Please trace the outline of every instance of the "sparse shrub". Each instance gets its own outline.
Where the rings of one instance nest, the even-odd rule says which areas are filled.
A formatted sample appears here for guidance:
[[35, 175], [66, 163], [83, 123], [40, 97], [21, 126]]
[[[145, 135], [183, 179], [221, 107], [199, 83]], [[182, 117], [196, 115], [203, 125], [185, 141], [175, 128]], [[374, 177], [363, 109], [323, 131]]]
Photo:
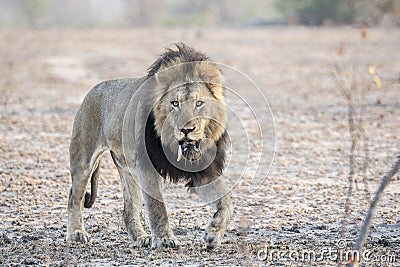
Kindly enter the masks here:
[[291, 0], [281, 1], [277, 0], [275, 3], [276, 8], [281, 12], [286, 15], [291, 22], [308, 25], [320, 25], [328, 21], [335, 23], [348, 23], [352, 21], [354, 12], [352, 2], [354, 1], [348, 0]]
[[359, 21], [378, 24], [387, 15], [397, 18], [398, 21], [393, 24], [399, 24], [400, 10], [400, 2], [396, 0], [366, 1], [362, 0], [284, 0], [275, 0], [275, 7], [286, 16], [289, 22], [292, 23], [307, 25], [321, 25], [326, 23], [339, 24], [346, 24]]
[[28, 25], [33, 27], [37, 27], [39, 22], [45, 15], [47, 11], [50, 1], [48, 0], [15, 0], [15, 1], [19, 7], [20, 7], [24, 14], [26, 18]]

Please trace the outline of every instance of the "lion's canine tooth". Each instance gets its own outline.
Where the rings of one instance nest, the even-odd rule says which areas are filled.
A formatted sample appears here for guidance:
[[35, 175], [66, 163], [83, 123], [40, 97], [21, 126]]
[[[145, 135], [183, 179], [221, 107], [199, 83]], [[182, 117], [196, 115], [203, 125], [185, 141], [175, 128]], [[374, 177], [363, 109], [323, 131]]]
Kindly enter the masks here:
[[177, 161], [180, 161], [182, 157], [182, 149], [181, 145], [178, 144]]
[[195, 141], [194, 150], [197, 152], [201, 151], [200, 150], [200, 143], [198, 140], [196, 143]]

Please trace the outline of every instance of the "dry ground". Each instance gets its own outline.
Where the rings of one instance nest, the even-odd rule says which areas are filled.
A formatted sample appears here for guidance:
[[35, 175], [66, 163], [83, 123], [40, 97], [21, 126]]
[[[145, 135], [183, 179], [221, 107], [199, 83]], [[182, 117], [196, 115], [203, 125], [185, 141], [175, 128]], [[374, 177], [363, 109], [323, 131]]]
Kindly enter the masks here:
[[[368, 178], [369, 193], [374, 193], [382, 176], [395, 160], [400, 144], [400, 53], [398, 47], [400, 33], [399, 29], [370, 29], [365, 40], [356, 28], [268, 28], [262, 29], [208, 30], [184, 29], [75, 30], [13, 31], [0, 31], [0, 266], [41, 265], [57, 266], [64, 265], [94, 266], [121, 265], [185, 265], [204, 266], [227, 265], [267, 265], [272, 262], [257, 259], [257, 250], [277, 248], [286, 251], [315, 251], [318, 258], [324, 250], [330, 249], [336, 252], [344, 213], [344, 205], [348, 182], [348, 161], [350, 142], [347, 125], [346, 105], [331, 79], [331, 72], [335, 64], [342, 67], [346, 82], [354, 72], [359, 92], [355, 102], [365, 104], [364, 117], [371, 151]], [[258, 190], [249, 193], [251, 182], [246, 175], [234, 191], [235, 217], [221, 247], [211, 252], [205, 250], [202, 239], [205, 225], [212, 212], [211, 208], [195, 205], [195, 199], [179, 186], [168, 186], [167, 198], [172, 228], [181, 242], [180, 248], [154, 250], [139, 248], [129, 240], [121, 219], [123, 203], [118, 174], [107, 154], [102, 166], [98, 199], [93, 208], [85, 211], [84, 220], [92, 239], [89, 245], [66, 244], [66, 205], [70, 184], [68, 148], [73, 117], [85, 93], [101, 80], [143, 76], [147, 68], [164, 47], [179, 41], [183, 41], [206, 52], [215, 60], [237, 68], [255, 81], [271, 104], [276, 126], [276, 147], [274, 163], [268, 176]], [[400, 237], [399, 176], [395, 176], [381, 200], [366, 247], [379, 262], [364, 262], [366, 266], [400, 266]], [[368, 208], [361, 175], [356, 174], [356, 191], [352, 195], [350, 218], [345, 237], [350, 246], [354, 240]], [[336, 266], [336, 261], [334, 256], [304, 261], [274, 261], [272, 266]], [[369, 65], [374, 65], [382, 82], [382, 88], [376, 89], [368, 72]], [[239, 161], [233, 161], [230, 177], [240, 177], [243, 167]], [[266, 105], [255, 94], [249, 105]], [[260, 167], [266, 172], [270, 165], [265, 161]], [[233, 106], [240, 110], [240, 103], [232, 102]], [[362, 160], [360, 155], [357, 159], [358, 168]], [[256, 131], [249, 126], [250, 135]], [[271, 140], [270, 152], [275, 148]]]

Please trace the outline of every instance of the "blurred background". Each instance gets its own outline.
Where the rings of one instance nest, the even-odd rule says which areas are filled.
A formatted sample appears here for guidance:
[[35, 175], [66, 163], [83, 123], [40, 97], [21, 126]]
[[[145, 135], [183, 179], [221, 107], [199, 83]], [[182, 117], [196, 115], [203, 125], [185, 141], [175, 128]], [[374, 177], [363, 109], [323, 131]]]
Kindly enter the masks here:
[[349, 24], [356, 23], [365, 26], [383, 25], [388, 26], [400, 26], [400, 1], [396, 0], [288, 0], [284, 1], [274, 0], [206, 0], [202, 1], [180, 0], [90, 0], [83, 1], [77, 0], [0, 0], [0, 27], [14, 26], [40, 28], [63, 27], [94, 27], [98, 26], [121, 27], [150, 26], [154, 27], [189, 26], [229, 27], [234, 26], [257, 26], [283, 24], [324, 25]]

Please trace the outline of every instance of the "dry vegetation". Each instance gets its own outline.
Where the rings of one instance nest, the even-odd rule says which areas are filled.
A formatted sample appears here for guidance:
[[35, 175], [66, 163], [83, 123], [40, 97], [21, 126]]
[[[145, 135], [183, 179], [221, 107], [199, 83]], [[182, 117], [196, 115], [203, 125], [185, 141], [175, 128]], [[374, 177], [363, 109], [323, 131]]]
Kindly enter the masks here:
[[[358, 84], [363, 90], [356, 100], [363, 104], [363, 125], [368, 135], [369, 152], [368, 185], [371, 195], [375, 191], [381, 178], [395, 160], [400, 148], [400, 54], [398, 48], [399, 30], [371, 29], [361, 35], [357, 28], [272, 28], [253, 30], [247, 29], [225, 30], [104, 30], [0, 31], [0, 204], [0, 266], [27, 265], [204, 265], [264, 265], [268, 264], [257, 259], [257, 251], [262, 248], [281, 248], [291, 250], [314, 250], [318, 252], [328, 248], [336, 249], [336, 243], [339, 239], [348, 185], [348, 160], [351, 142], [348, 130], [346, 101], [342, 97], [330, 75], [334, 65], [340, 65], [345, 82], [350, 82], [352, 72], [357, 74]], [[108, 155], [102, 166], [98, 199], [93, 208], [85, 211], [85, 221], [92, 240], [89, 246], [66, 244], [66, 205], [70, 182], [68, 167], [68, 148], [73, 117], [85, 93], [99, 81], [123, 77], [137, 77], [145, 74], [145, 70], [165, 46], [178, 41], [183, 41], [208, 53], [214, 60], [233, 66], [250, 76], [259, 86], [271, 104], [276, 124], [276, 151], [274, 163], [268, 178], [258, 190], [250, 194], [246, 192], [247, 182], [240, 183], [234, 191], [235, 216], [221, 248], [210, 252], [205, 250], [202, 239], [204, 226], [213, 209], [195, 205], [195, 200], [180, 186], [168, 186], [167, 198], [172, 228], [182, 243], [178, 250], [152, 250], [139, 248], [129, 240], [121, 219], [123, 201], [118, 175]], [[400, 248], [399, 176], [395, 176], [380, 200], [365, 247], [373, 251], [373, 255], [398, 255]], [[354, 189], [350, 200], [348, 226], [344, 236], [352, 247], [369, 206], [363, 186], [362, 173], [354, 175]], [[301, 263], [280, 261], [274, 266], [307, 266], [336, 265], [336, 261], [308, 261]], [[375, 88], [368, 69], [372, 64], [375, 68], [382, 82], [382, 88]], [[238, 164], [233, 166], [233, 175], [240, 175], [242, 166]], [[354, 161], [357, 168], [362, 168], [362, 158], [355, 156]], [[394, 266], [384, 262], [374, 266]], [[259, 99], [253, 99], [255, 105]]]

